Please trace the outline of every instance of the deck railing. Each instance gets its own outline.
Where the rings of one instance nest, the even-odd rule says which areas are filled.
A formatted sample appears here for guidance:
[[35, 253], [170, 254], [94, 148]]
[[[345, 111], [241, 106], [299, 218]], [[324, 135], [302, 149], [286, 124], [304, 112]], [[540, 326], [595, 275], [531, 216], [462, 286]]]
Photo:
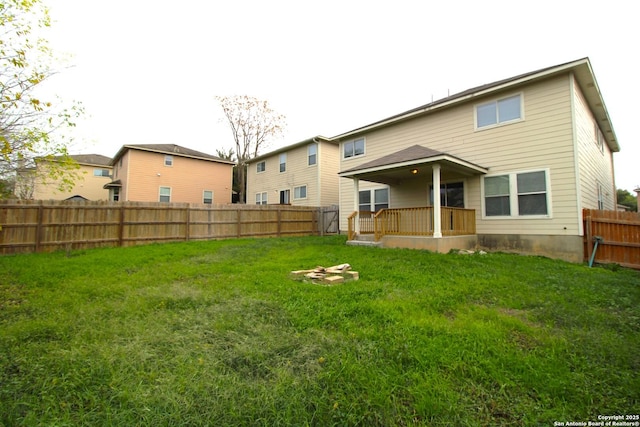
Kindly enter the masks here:
[[[433, 207], [417, 207], [415, 208], [404, 208], [382, 209], [375, 213], [364, 211], [360, 211], [360, 234], [373, 234], [376, 242], [386, 235], [409, 236], [433, 236], [434, 232], [433, 221]], [[450, 207], [441, 207], [441, 231], [443, 236], [472, 235], [476, 233], [476, 225], [475, 210]], [[355, 225], [356, 211], [348, 217], [348, 227], [349, 239], [355, 238]]]

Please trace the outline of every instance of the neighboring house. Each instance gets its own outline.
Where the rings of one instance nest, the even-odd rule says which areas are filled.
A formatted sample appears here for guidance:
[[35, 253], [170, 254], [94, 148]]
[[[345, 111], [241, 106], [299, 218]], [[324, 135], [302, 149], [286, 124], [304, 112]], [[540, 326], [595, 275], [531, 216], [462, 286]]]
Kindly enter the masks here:
[[324, 206], [337, 205], [339, 201], [338, 187], [339, 157], [339, 150], [338, 143], [323, 137], [318, 136], [282, 148], [250, 160], [247, 167], [247, 203], [264, 204], [288, 204], [302, 206]]
[[217, 157], [173, 144], [145, 144], [143, 145], [124, 145], [115, 156], [111, 164], [113, 168], [113, 180], [104, 186], [109, 192], [109, 201], [178, 202], [214, 204], [224, 204], [231, 203], [232, 191], [232, 174], [234, 163]]
[[56, 162], [59, 157], [55, 157], [51, 160], [37, 159], [35, 170], [30, 170], [31, 183], [26, 186], [21, 186], [20, 192], [24, 192], [30, 184], [32, 191], [31, 198], [42, 200], [108, 200], [108, 191], [103, 188], [104, 184], [110, 181], [112, 169], [110, 165], [111, 158], [96, 154], [79, 154], [68, 156], [80, 165], [78, 169], [71, 170], [73, 185], [69, 190], [62, 191], [58, 188], [60, 184], [59, 180], [50, 178], [47, 173], [50, 162]]
[[583, 59], [535, 71], [468, 90], [337, 136], [333, 139], [340, 142], [340, 229], [349, 230], [350, 240], [362, 239], [369, 233], [384, 246], [422, 248], [446, 252], [451, 249], [485, 248], [543, 255], [575, 261], [583, 260], [583, 208], [616, 210], [616, 190], [614, 180], [613, 152], [619, 152], [619, 145], [589, 60]]

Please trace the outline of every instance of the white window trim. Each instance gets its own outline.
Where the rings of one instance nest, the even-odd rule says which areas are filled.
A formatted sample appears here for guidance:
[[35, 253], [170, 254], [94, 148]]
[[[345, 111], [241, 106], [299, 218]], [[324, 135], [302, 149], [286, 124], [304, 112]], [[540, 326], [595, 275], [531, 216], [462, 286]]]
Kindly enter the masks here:
[[[287, 170], [287, 154], [286, 152], [284, 153], [280, 153], [278, 157], [279, 159], [279, 173], [285, 173]], [[284, 164], [284, 170], [281, 170], [281, 166]], [[282, 156], [284, 156], [284, 163], [282, 161]]]
[[[294, 187], [293, 192], [293, 200], [306, 200], [308, 197], [308, 186], [305, 184], [301, 185], [299, 185]], [[296, 189], [304, 187], [305, 189], [305, 197], [296, 197]]]
[[[475, 104], [473, 108], [474, 124], [474, 131], [482, 131], [499, 127], [505, 126], [516, 123], [521, 122], [525, 120], [524, 99], [524, 92], [519, 92], [517, 93], [512, 93], [508, 95]], [[513, 97], [515, 96], [520, 96], [520, 118], [502, 122], [498, 122], [494, 124], [478, 127], [478, 123], [477, 108], [484, 105], [491, 103], [497, 103], [498, 101]]]
[[[346, 160], [347, 161], [356, 158], [364, 157], [366, 154], [366, 137], [361, 137], [357, 138], [347, 141], [343, 142], [340, 147], [342, 160]], [[345, 157], [345, 145], [349, 143], [354, 143], [359, 140], [363, 140], [364, 146], [364, 150], [362, 154], [355, 155], [355, 153], [353, 156]], [[355, 144], [354, 146], [354, 152], [355, 150]]]
[[[214, 198], [214, 191], [212, 190], [203, 190], [202, 197], [203, 204], [213, 204]], [[211, 194], [211, 203], [206, 203], [205, 200], [205, 194], [206, 192], [210, 192]]]
[[[318, 164], [318, 150], [319, 152], [318, 144], [316, 143], [312, 143], [307, 146], [307, 166], [310, 167], [316, 167]], [[316, 150], [315, 155], [315, 163], [311, 164], [310, 165], [309, 161], [311, 154], [309, 153], [310, 149], [313, 146], [315, 146]]]
[[[495, 173], [484, 175], [481, 179], [481, 218], [484, 220], [506, 220], [553, 219], [552, 211], [551, 182], [550, 168], [540, 168], [538, 169], [523, 170]], [[545, 215], [520, 215], [518, 207], [517, 175], [521, 174], [545, 171], [546, 199], [548, 213]], [[509, 198], [511, 215], [491, 216], [486, 216], [485, 182], [485, 178], [496, 176], [504, 176], [509, 175]]]
[[158, 201], [161, 202], [161, 201], [160, 198], [162, 196], [161, 189], [164, 188], [168, 188], [169, 190], [169, 201], [167, 202], [162, 202], [163, 203], [171, 203], [172, 197], [172, 187], [163, 186], [159, 186], [158, 197]]
[[260, 203], [258, 203], [256, 202], [257, 205], [264, 205], [268, 204], [268, 194], [265, 190], [265, 192], [258, 192], [255, 194], [256, 198], [257, 201], [259, 195], [260, 198]]
[[[164, 166], [168, 167], [172, 167], [174, 162], [174, 156], [172, 155], [165, 155], [164, 160]], [[168, 162], [169, 160], [169, 164]]]
[[[266, 161], [261, 161], [256, 163], [256, 173], [259, 174], [264, 173], [266, 170]], [[261, 164], [265, 165], [264, 166], [263, 170], [259, 171], [258, 169], [258, 165]]]

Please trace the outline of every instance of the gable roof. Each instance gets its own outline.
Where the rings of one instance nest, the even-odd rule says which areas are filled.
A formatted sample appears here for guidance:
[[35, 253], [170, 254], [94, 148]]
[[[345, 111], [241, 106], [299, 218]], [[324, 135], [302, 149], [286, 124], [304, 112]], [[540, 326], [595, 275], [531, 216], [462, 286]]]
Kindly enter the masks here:
[[487, 84], [474, 87], [447, 97], [412, 109], [333, 137], [336, 140], [343, 140], [363, 133], [447, 108], [469, 101], [481, 96], [485, 96], [502, 90], [509, 89], [549, 77], [572, 72], [585, 97], [590, 108], [603, 132], [609, 148], [615, 152], [621, 151], [607, 110], [589, 60], [587, 57], [578, 60], [537, 70]]
[[88, 165], [101, 166], [110, 166], [112, 159], [109, 157], [97, 154], [81, 154], [77, 155], [70, 155], [70, 157], [80, 164]]
[[318, 135], [290, 145], [285, 146], [264, 154], [255, 157], [247, 161], [247, 164], [250, 164], [278, 154], [284, 152], [289, 151], [298, 147], [303, 146], [310, 144], [314, 142], [318, 143], [323, 142], [329, 143], [334, 145], [338, 145], [340, 143], [336, 140], [334, 140]]
[[123, 145], [114, 157], [111, 163], [112, 166], [117, 162], [120, 157], [122, 157], [127, 150], [138, 150], [185, 157], [234, 165], [235, 162], [223, 159], [219, 157], [211, 155], [194, 150], [174, 144], [134, 144], [129, 145]]

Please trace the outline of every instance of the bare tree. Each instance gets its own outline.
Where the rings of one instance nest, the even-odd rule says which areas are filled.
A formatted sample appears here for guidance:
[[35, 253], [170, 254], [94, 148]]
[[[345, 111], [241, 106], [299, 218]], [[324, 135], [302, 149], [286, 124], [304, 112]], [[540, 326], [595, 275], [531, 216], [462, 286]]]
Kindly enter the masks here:
[[239, 194], [239, 203], [246, 203], [246, 166], [248, 161], [255, 157], [275, 139], [283, 134], [285, 123], [285, 117], [270, 108], [267, 102], [250, 96], [242, 95], [243, 96], [215, 97], [220, 104], [233, 135], [238, 166], [237, 170]]
[[60, 191], [73, 185], [75, 172], [79, 165], [68, 156], [69, 141], [60, 134], [62, 128], [75, 126], [74, 121], [82, 112], [82, 108], [76, 104], [69, 108], [38, 96], [37, 92], [44, 82], [55, 73], [50, 64], [53, 60], [53, 54], [45, 40], [37, 37], [37, 33], [50, 26], [48, 11], [39, 0], [0, 0], [0, 180], [17, 184], [21, 177], [27, 176], [32, 179], [34, 174], [21, 174], [17, 172], [36, 167], [36, 160], [55, 160], [54, 167], [47, 168], [46, 178], [60, 182]]

